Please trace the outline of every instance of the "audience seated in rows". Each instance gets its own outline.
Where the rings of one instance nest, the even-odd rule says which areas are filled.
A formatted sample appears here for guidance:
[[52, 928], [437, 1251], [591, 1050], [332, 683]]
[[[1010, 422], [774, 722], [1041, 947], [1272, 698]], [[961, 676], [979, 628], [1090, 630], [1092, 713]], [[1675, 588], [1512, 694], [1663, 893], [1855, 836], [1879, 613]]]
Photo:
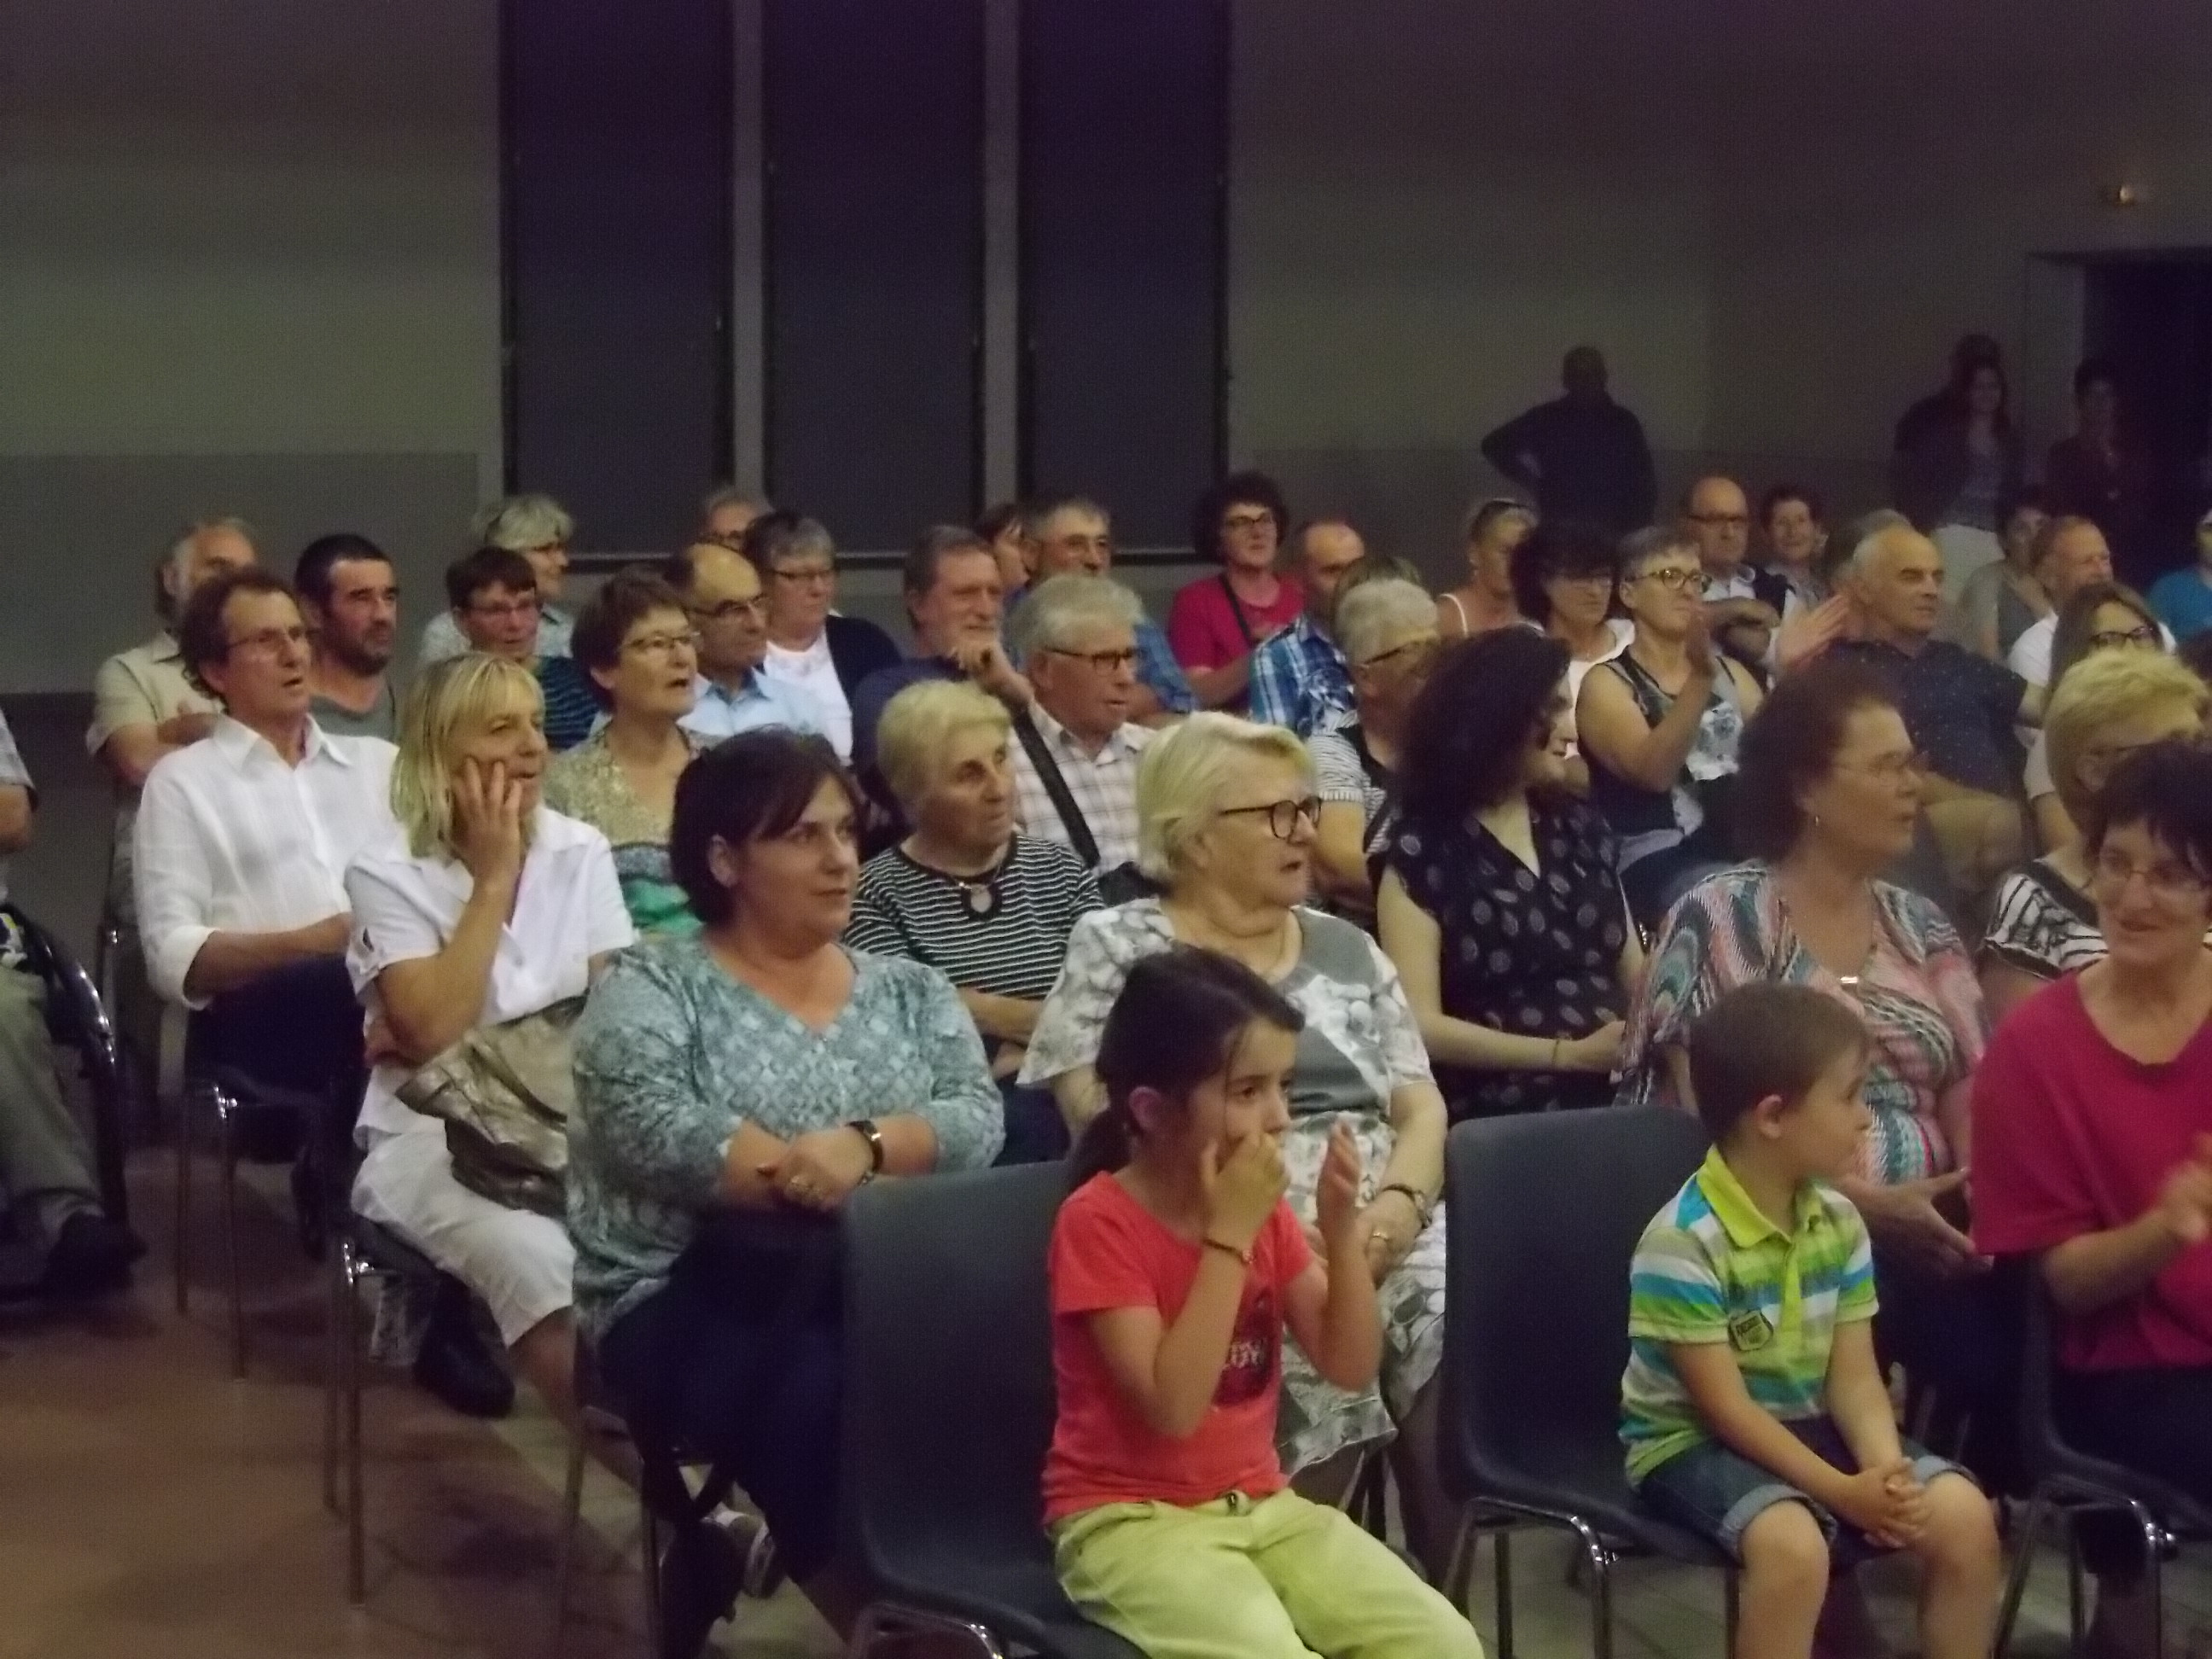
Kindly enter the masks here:
[[1316, 520], [1303, 525], [1291, 540], [1296, 552], [1304, 610], [1291, 624], [1253, 650], [1249, 667], [1249, 714], [1255, 722], [1283, 726], [1305, 738], [1352, 708], [1352, 697], [1346, 665], [1329, 627], [1329, 617], [1338, 585], [1346, 572], [1365, 555], [1364, 545], [1356, 530], [1340, 520]]
[[1969, 1091], [1988, 1029], [1972, 961], [1956, 929], [1930, 901], [1882, 878], [1912, 843], [1923, 766], [1901, 714], [1881, 680], [1861, 665], [1837, 659], [1786, 674], [1745, 732], [1735, 810], [1748, 864], [1704, 879], [1674, 907], [1656, 938], [1620, 1055], [1625, 1103], [1694, 1103], [1686, 1058], [1691, 1028], [1731, 989], [1759, 980], [1808, 985], [1839, 1000], [1864, 1021], [1870, 1043], [1863, 1093], [1872, 1115], [1854, 1173], [1838, 1183], [1872, 1229], [1883, 1291], [1883, 1349], [1974, 1418], [1978, 1446], [2008, 1453], [2012, 1344], [1972, 1245], [1960, 1229]]
[[1034, 692], [1032, 702], [1012, 714], [1016, 746], [1012, 754], [1017, 824], [1029, 836], [1068, 845], [1103, 882], [1124, 896], [1137, 852], [1136, 775], [1139, 757], [1155, 733], [1134, 721], [1139, 602], [1130, 591], [1101, 576], [1069, 574], [1048, 577], [1027, 598], [1015, 620], [1013, 644]]
[[1704, 574], [1694, 544], [1677, 531], [1653, 528], [1628, 538], [1620, 568], [1619, 600], [1633, 624], [1632, 642], [1620, 655], [1586, 673], [1574, 712], [1577, 741], [1590, 775], [1590, 804], [1619, 839], [1618, 867], [1632, 911], [1640, 926], [1654, 926], [1681, 891], [1732, 859], [1729, 803], [1743, 722], [1759, 707], [1763, 694], [1749, 671], [1713, 647], [1701, 596]]
[[2050, 517], [2047, 495], [2032, 486], [2013, 493], [1999, 504], [1997, 520], [2002, 556], [1967, 575], [1944, 627], [1945, 637], [1992, 662], [2006, 663], [2020, 637], [2037, 623], [2052, 615], [2057, 607], [2037, 578], [2035, 554]]
[[938, 526], [925, 531], [908, 550], [902, 569], [902, 592], [915, 638], [917, 654], [872, 673], [853, 694], [854, 766], [872, 794], [880, 787], [874, 753], [876, 729], [888, 702], [908, 685], [933, 679], [966, 679], [1017, 708], [1028, 707], [1034, 696], [1029, 682], [1016, 667], [1001, 636], [1003, 595], [996, 557], [979, 535], [960, 526]]
[[544, 728], [549, 744], [556, 752], [573, 747], [588, 736], [598, 719], [599, 707], [585, 675], [568, 653], [574, 621], [564, 617], [560, 654], [541, 650], [541, 586], [527, 557], [511, 550], [486, 544], [450, 564], [444, 577], [452, 619], [465, 641], [462, 649], [501, 657], [524, 666], [538, 683], [544, 703]]
[[[2069, 1444], [2154, 1475], [2203, 1503], [2212, 1504], [2212, 756], [2200, 741], [2153, 744], [2121, 760], [2087, 806], [2085, 850], [2104, 957], [2042, 988], [2013, 1011], [1995, 1036], [1974, 1086], [1975, 1244], [1992, 1255], [2027, 1257], [2057, 1310], [2054, 1410]], [[2142, 1533], [2130, 1516], [2106, 1513], [2081, 1522], [2081, 1557], [2100, 1578], [2094, 1651], [2139, 1656], [2162, 1650], [2144, 1568]]]
[[[2050, 598], [2055, 611], [2031, 626], [2016, 640], [2008, 659], [2008, 665], [2032, 685], [2047, 688], [2054, 679], [2057, 630], [2061, 615], [2075, 595], [2093, 586], [2106, 586], [2114, 584], [2113, 561], [2104, 534], [2094, 523], [2084, 518], [2061, 515], [2048, 521], [2036, 544], [2034, 568], [2039, 582]], [[2171, 651], [2177, 641], [2153, 617], [2150, 623], [2163, 635], [2164, 647]]]
[[[701, 637], [678, 591], [650, 573], [627, 570], [606, 580], [577, 617], [571, 652], [605, 712], [605, 723], [580, 745], [553, 758], [544, 772], [541, 793], [547, 808], [597, 830], [610, 844], [625, 908], [639, 934], [691, 931], [698, 925], [671, 872], [667, 845], [678, 779], [707, 742], [682, 724], [694, 710]], [[717, 543], [702, 550], [743, 563]]]
[[1463, 520], [1462, 538], [1468, 575], [1464, 583], [1438, 596], [1435, 602], [1438, 632], [1446, 641], [1463, 637], [1523, 621], [1514, 572], [1517, 550], [1534, 530], [1537, 518], [1524, 502], [1508, 497], [1492, 497], [1475, 503]]
[[[1000, 1106], [973, 1021], [941, 973], [910, 961], [841, 949], [856, 883], [858, 793], [821, 738], [763, 730], [728, 739], [695, 762], [678, 784], [670, 854], [702, 933], [650, 941], [622, 957], [595, 994], [577, 1034], [568, 1195], [579, 1316], [649, 1471], [679, 1442], [733, 1474], [765, 1516], [787, 1571], [834, 1626], [848, 1633], [866, 1592], [830, 1565], [837, 1540], [840, 1340], [835, 1266], [807, 1278], [831, 1218], [863, 1181], [986, 1165], [1000, 1146]], [[734, 1596], [741, 1571], [726, 1531], [699, 1524], [681, 1528], [667, 1555], [660, 1604], [665, 1651], [690, 1654]]]
[[1279, 488], [1263, 472], [1243, 471], [1229, 475], [1203, 494], [1193, 509], [1191, 549], [1200, 562], [1219, 564], [1219, 574], [1194, 580], [1176, 592], [1167, 625], [1170, 644], [1203, 708], [1241, 712], [1249, 707], [1251, 659], [1255, 648], [1299, 618], [1306, 601], [1297, 574], [1277, 571], [1279, 551], [1290, 530], [1290, 514]]
[[321, 729], [336, 735], [396, 739], [399, 697], [388, 671], [398, 643], [399, 589], [393, 566], [383, 550], [365, 537], [343, 532], [318, 538], [301, 550], [292, 577], [300, 605], [311, 633], [313, 655], [310, 669], [311, 714]]
[[[1066, 573], [1104, 576], [1111, 568], [1113, 552], [1111, 521], [1105, 509], [1084, 496], [1043, 496], [1024, 506], [1018, 519], [1023, 574], [1020, 585], [1008, 589], [1006, 603], [1011, 635], [1020, 638], [1019, 608], [1030, 586]], [[1195, 709], [1195, 696], [1162, 629], [1140, 612], [1134, 626], [1136, 677], [1130, 719], [1149, 726]]]
[[2003, 556], [1997, 539], [2002, 504], [2020, 490], [2025, 481], [2024, 447], [2010, 412], [2008, 384], [1996, 342], [1979, 334], [1963, 337], [1954, 349], [1947, 386], [1910, 408], [1895, 428], [1891, 469], [1891, 500], [1916, 528], [1936, 542], [1945, 564], [1962, 580]]
[[1875, 515], [1856, 533], [1842, 580], [1852, 602], [1856, 633], [1830, 647], [1836, 657], [1856, 662], [1882, 677], [1925, 763], [1919, 794], [1955, 890], [1973, 906], [2027, 851], [2025, 814], [2021, 798], [2024, 757], [2015, 726], [2039, 720], [2043, 694], [2015, 673], [1936, 636], [1942, 610], [1943, 558], [1934, 541], [1892, 515]]
[[1571, 748], [1570, 786], [1577, 795], [1589, 793], [1589, 768], [1582, 758], [1575, 721], [1581, 686], [1593, 667], [1622, 655], [1634, 637], [1634, 623], [1613, 613], [1621, 563], [1617, 543], [1591, 525], [1570, 523], [1540, 525], [1515, 550], [1511, 573], [1522, 617], [1566, 646], [1569, 654], [1566, 682], [1570, 730], [1577, 739]]
[[2179, 639], [2186, 640], [2212, 629], [2212, 505], [2208, 505], [2199, 516], [2194, 532], [2194, 558], [2187, 566], [2167, 572], [2151, 585], [2146, 597], [2166, 629]]
[[[352, 918], [347, 969], [375, 1028], [374, 1060], [356, 1133], [363, 1157], [351, 1189], [356, 1211], [395, 1232], [487, 1305], [515, 1365], [558, 1416], [574, 1420], [572, 1246], [559, 1218], [491, 1199], [459, 1178], [444, 1121], [402, 1098], [414, 1073], [465, 1039], [583, 996], [614, 954], [635, 940], [605, 836], [541, 805], [547, 750], [538, 684], [514, 659], [471, 652], [431, 665], [410, 696], [387, 797], [362, 816], [376, 830], [344, 872]], [[486, 1410], [487, 1382], [477, 1374], [465, 1298], [441, 1297], [417, 1367], [418, 1379], [463, 1409]]]
[[[547, 657], [565, 657], [568, 652], [574, 617], [559, 605], [568, 562], [568, 550], [574, 533], [574, 520], [559, 502], [544, 495], [531, 494], [508, 497], [485, 508], [471, 525], [473, 547], [502, 549], [524, 556], [533, 578], [532, 590], [538, 599], [532, 653]], [[425, 626], [418, 653], [418, 667], [469, 649], [489, 649], [469, 627], [459, 600], [453, 600], [453, 611], [434, 616]]]
[[[2141, 649], [2160, 653], [2167, 649], [2156, 620], [2142, 598], [2115, 583], [2098, 583], [2077, 591], [2057, 616], [2059, 626], [2054, 637], [2051, 688], [2046, 693], [2046, 705], [2067, 674], [2091, 655], [2115, 649]], [[2078, 842], [2080, 832], [2055, 791], [2045, 732], [2039, 731], [2030, 747], [2024, 769], [2024, 787], [2031, 806], [2038, 842], [2046, 852]]]
[[1566, 647], [1530, 629], [1508, 629], [1451, 645], [1441, 653], [1413, 709], [1401, 757], [1401, 817], [1390, 845], [1377, 908], [1382, 942], [1400, 975], [1453, 1118], [1608, 1104], [1626, 1007], [1643, 969], [1642, 942], [1623, 902], [1612, 832], [1570, 791]]
[[1698, 479], [1685, 495], [1678, 513], [1682, 533], [1697, 551], [1702, 574], [1700, 592], [1707, 631], [1723, 650], [1740, 663], [1764, 674], [1781, 621], [1780, 594], [1748, 562], [1750, 541], [1750, 505], [1742, 487], [1732, 478], [1716, 476]]
[[1620, 536], [1650, 523], [1657, 498], [1653, 457], [1639, 420], [1610, 397], [1607, 363], [1597, 348], [1583, 345], [1570, 349], [1561, 363], [1562, 397], [1531, 409], [1487, 434], [1480, 442], [1481, 453], [1500, 473], [1532, 494], [1546, 518], [1588, 521]]
[[767, 674], [806, 694], [819, 712], [819, 727], [843, 759], [852, 753], [854, 697], [868, 676], [900, 661], [900, 652], [890, 635], [872, 622], [837, 613], [837, 550], [826, 529], [817, 522], [794, 514], [778, 512], [765, 514], [748, 531], [741, 550], [753, 564], [767, 592]]
[[[688, 628], [673, 629], [663, 637], [688, 634], [695, 672], [690, 707], [679, 718], [683, 727], [703, 745], [763, 726], [826, 733], [836, 717], [808, 687], [769, 670], [770, 598], [765, 592], [762, 568], [753, 557], [713, 541], [694, 542], [665, 564], [662, 574], [688, 617]], [[746, 538], [764, 545], [772, 538], [775, 514], [756, 521]]]
[[1389, 842], [1397, 818], [1398, 777], [1412, 707], [1431, 670], [1440, 645], [1433, 601], [1417, 581], [1387, 574], [1373, 580], [1348, 584], [1336, 607], [1337, 632], [1351, 677], [1355, 703], [1350, 716], [1316, 733], [1308, 741], [1322, 803], [1315, 851], [1316, 886], [1343, 913], [1359, 918], [1373, 915], [1377, 866]]
[[[11, 915], [0, 908], [0, 1227], [35, 1256], [35, 1290], [43, 1297], [64, 1300], [104, 1296], [127, 1286], [131, 1266], [144, 1248], [127, 1227], [104, 1214], [95, 1181], [92, 1147], [63, 1090], [46, 1017], [47, 987], [32, 969], [28, 945]], [[8, 858], [31, 842], [36, 805], [36, 792], [3, 717], [0, 719], [0, 907], [8, 902]]]
[[1288, 1132], [1305, 1013], [1241, 961], [1180, 947], [1133, 963], [1097, 1043], [1104, 1107], [1086, 1130], [1048, 1249], [1057, 1419], [1042, 1480], [1060, 1581], [1079, 1611], [1153, 1655], [1233, 1654], [1262, 1659], [1480, 1659], [1481, 1649], [1463, 1614], [1344, 1511], [1289, 1491], [1275, 1439], [1285, 1379], [1285, 1331], [1320, 1378], [1345, 1391], [1371, 1389], [1382, 1360], [1381, 1322], [1358, 1200], [1366, 1165], [1346, 1126], [1329, 1131], [1312, 1224], [1321, 1261], [1285, 1195], [1291, 1175], [1274, 1138]]
[[1811, 609], [1832, 596], [1826, 562], [1829, 532], [1823, 503], [1817, 493], [1801, 484], [1784, 483], [1770, 487], [1759, 499], [1759, 526], [1768, 551], [1768, 561], [1753, 574], [1754, 591], [1785, 621], [1793, 609]]
[[1808, 987], [1753, 981], [1723, 996], [1690, 1030], [1687, 1062], [1698, 1112], [1714, 1142], [1701, 1167], [1649, 1224], [1629, 1267], [1631, 1358], [1622, 1381], [1622, 1433], [1629, 1475], [1654, 1513], [1708, 1540], [1743, 1568], [1732, 1659], [1809, 1659], [1817, 1652], [1875, 1650], [1878, 1644], [1848, 1641], [1830, 1619], [1832, 1571], [1897, 1548], [1921, 1559], [1920, 1650], [1929, 1659], [1981, 1659], [1993, 1635], [2001, 1559], [1990, 1502], [1966, 1471], [1902, 1437], [1872, 1329], [1878, 1306], [1875, 1265], [1863, 1218], [1834, 1183], [1854, 1170], [1869, 1115], [1859, 1096], [1869, 1035], [1850, 1008]]
[[1103, 1109], [1097, 1066], [1104, 1024], [1133, 963], [1182, 944], [1212, 950], [1247, 964], [1300, 1009], [1306, 1020], [1289, 1084], [1291, 1125], [1281, 1143], [1293, 1209], [1311, 1224], [1326, 1152], [1337, 1125], [1350, 1130], [1367, 1173], [1358, 1193], [1368, 1266], [1382, 1292], [1386, 1334], [1381, 1389], [1350, 1395], [1325, 1382], [1304, 1358], [1288, 1356], [1276, 1443], [1302, 1491], [1333, 1498], [1347, 1480], [1358, 1449], [1391, 1436], [1412, 1548], [1431, 1574], [1442, 1572], [1454, 1522], [1437, 1484], [1435, 1378], [1441, 1357], [1444, 1246], [1441, 1192], [1445, 1115], [1412, 1011], [1380, 946], [1351, 923], [1307, 908], [1319, 806], [1306, 748], [1287, 731], [1205, 713], [1161, 735], [1145, 754], [1139, 781], [1140, 863], [1163, 893], [1086, 915], [1076, 923], [1062, 971], [1040, 1015], [1020, 1076], [1023, 1084], [1050, 1085], [1078, 1133]]
[[[2045, 735], [2052, 757], [2047, 769], [2069, 827], [2094, 815], [2096, 797], [2120, 759], [2157, 741], [2202, 734], [2212, 707], [2212, 689], [2179, 662], [2154, 651], [2112, 650], [2086, 658], [2061, 678], [2051, 698]], [[2042, 986], [2102, 958], [2106, 947], [2097, 921], [2091, 860], [2076, 836], [2007, 876], [1981, 946], [1981, 982], [1992, 1019], [1996, 1021]]]
[[978, 1029], [1005, 1103], [1006, 1135], [1000, 1162], [1029, 1162], [1062, 1156], [1068, 1148], [1067, 1132], [1049, 1092], [1015, 1084], [1045, 997], [1058, 977], [1075, 922], [1103, 904], [1097, 875], [1064, 843], [1022, 832], [1017, 820], [1016, 739], [1006, 705], [969, 684], [933, 681], [908, 687], [891, 700], [878, 729], [878, 763], [910, 830], [902, 842], [870, 859], [860, 872], [846, 938], [854, 948], [924, 963], [950, 978]]

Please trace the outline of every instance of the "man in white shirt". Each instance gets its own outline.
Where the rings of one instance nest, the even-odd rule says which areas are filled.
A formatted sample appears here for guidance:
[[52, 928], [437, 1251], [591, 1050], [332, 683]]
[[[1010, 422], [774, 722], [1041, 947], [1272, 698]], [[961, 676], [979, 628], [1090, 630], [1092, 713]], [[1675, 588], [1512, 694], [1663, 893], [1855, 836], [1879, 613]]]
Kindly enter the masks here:
[[[2037, 537], [2031, 569], [2053, 605], [2052, 614], [2034, 623], [2017, 638], [2008, 659], [2011, 670], [2036, 687], [2048, 687], [2051, 677], [2057, 620], [2071, 599], [2087, 587], [2115, 580], [2112, 555], [2105, 534], [2094, 521], [2082, 516], [2060, 515], [2050, 519]], [[2165, 650], [2175, 649], [2173, 635], [2160, 624], [2160, 632]]]
[[198, 590], [184, 611], [178, 639], [186, 669], [223, 707], [208, 738], [161, 759], [148, 777], [136, 830], [136, 884], [145, 957], [153, 987], [164, 999], [208, 1012], [198, 1034], [213, 1064], [236, 1066], [260, 1083], [319, 1095], [360, 1067], [362, 1020], [343, 963], [350, 924], [343, 878], [349, 862], [389, 826], [392, 745], [375, 738], [328, 736], [309, 716], [311, 640], [291, 588], [273, 574], [247, 568], [222, 574]]
[[698, 636], [699, 680], [693, 708], [678, 724], [710, 744], [749, 730], [774, 726], [805, 732], [823, 733], [825, 723], [823, 709], [807, 690], [763, 671], [769, 644], [766, 599], [760, 574], [749, 559], [717, 542], [696, 542], [670, 562], [664, 574], [682, 597]]
[[1730, 653], [1748, 665], [1761, 666], [1766, 660], [1771, 637], [1781, 621], [1775, 609], [1756, 595], [1753, 572], [1747, 563], [1749, 544], [1750, 508], [1746, 493], [1735, 480], [1719, 475], [1698, 479], [1683, 498], [1680, 515], [1684, 530], [1696, 544], [1705, 575], [1703, 592], [1708, 628]]
[[[1017, 619], [1017, 640], [1035, 696], [1028, 708], [1015, 712], [1018, 740], [1009, 754], [1015, 778], [1017, 818], [1024, 833], [1070, 846], [1103, 874], [1134, 861], [1137, 841], [1135, 782], [1138, 759], [1154, 733], [1129, 720], [1135, 703], [1136, 625], [1142, 606], [1129, 590], [1101, 576], [1066, 574], [1048, 578], [1029, 594]], [[1046, 768], [1063, 783], [1068, 807], [1055, 803]]]

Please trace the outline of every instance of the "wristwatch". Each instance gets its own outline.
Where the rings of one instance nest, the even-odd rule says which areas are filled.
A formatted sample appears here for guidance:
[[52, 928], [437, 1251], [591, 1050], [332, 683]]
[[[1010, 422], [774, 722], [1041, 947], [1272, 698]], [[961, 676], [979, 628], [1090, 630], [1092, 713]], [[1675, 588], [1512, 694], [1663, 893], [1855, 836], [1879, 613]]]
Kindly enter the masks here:
[[852, 1121], [846, 1126], [859, 1133], [867, 1144], [871, 1158], [871, 1166], [866, 1175], [862, 1177], [863, 1183], [874, 1178], [883, 1171], [887, 1150], [880, 1128], [872, 1118]]

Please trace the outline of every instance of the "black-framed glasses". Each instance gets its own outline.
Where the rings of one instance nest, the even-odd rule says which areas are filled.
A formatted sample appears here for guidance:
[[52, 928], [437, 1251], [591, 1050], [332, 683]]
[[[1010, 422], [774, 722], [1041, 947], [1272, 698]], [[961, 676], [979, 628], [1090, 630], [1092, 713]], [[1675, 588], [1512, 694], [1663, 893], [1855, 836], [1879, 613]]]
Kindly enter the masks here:
[[1270, 830], [1277, 839], [1288, 841], [1295, 835], [1297, 823], [1302, 817], [1310, 826], [1317, 826], [1322, 804], [1318, 796], [1308, 796], [1301, 799], [1285, 799], [1261, 805], [1222, 809], [1218, 816], [1227, 817], [1265, 814]]
[[1087, 653], [1069, 651], [1054, 647], [1037, 647], [1045, 653], [1085, 663], [1098, 672], [1110, 674], [1127, 669], [1133, 669], [1139, 659], [1139, 653], [1133, 647], [1112, 651]]
[[1273, 526], [1275, 522], [1273, 514], [1265, 511], [1247, 513], [1234, 513], [1224, 517], [1221, 527], [1226, 532], [1238, 532], [1255, 530], [1263, 526]]
[[2154, 647], [2162, 643], [2158, 631], [2147, 625], [2139, 625], [2131, 629], [2101, 631], [2090, 635], [2088, 643], [2091, 649], [2099, 651], [2125, 647]]

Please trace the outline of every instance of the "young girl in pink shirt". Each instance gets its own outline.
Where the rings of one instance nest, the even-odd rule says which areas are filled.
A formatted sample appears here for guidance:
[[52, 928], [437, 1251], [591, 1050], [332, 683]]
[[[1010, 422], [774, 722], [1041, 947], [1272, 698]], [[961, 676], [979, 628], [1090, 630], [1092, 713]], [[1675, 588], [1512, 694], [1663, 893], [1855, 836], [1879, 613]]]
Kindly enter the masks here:
[[1337, 1131], [1319, 1182], [1319, 1260], [1286, 1203], [1279, 1144], [1303, 1018], [1297, 1010], [1245, 966], [1185, 947], [1137, 963], [1107, 1021], [1096, 1066], [1109, 1101], [1075, 1152], [1074, 1186], [1055, 1226], [1049, 1261], [1059, 1413], [1042, 1486], [1060, 1580], [1078, 1608], [1158, 1659], [1480, 1659], [1480, 1647], [1467, 1620], [1387, 1547], [1340, 1512], [1290, 1492], [1273, 1446], [1285, 1325], [1328, 1380], [1346, 1389], [1365, 1389], [1376, 1376], [1382, 1340], [1375, 1290], [1358, 1230], [1360, 1153], [1346, 1132]]

